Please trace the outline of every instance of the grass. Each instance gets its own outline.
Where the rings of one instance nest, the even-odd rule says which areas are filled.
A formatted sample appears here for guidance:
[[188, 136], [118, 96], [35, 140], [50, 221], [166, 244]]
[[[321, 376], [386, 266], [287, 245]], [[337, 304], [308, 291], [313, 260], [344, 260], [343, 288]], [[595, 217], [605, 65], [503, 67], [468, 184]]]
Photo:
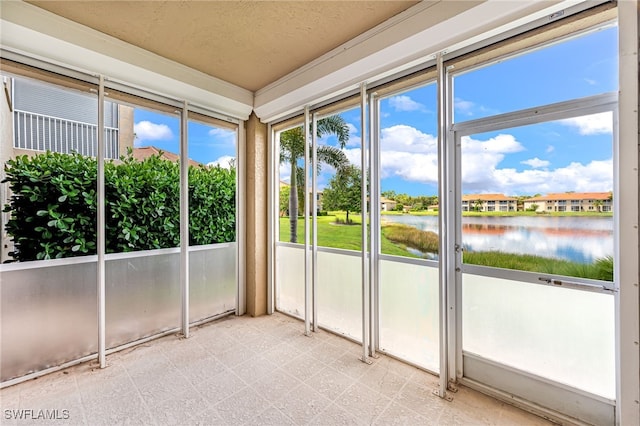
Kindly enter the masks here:
[[[341, 213], [332, 213], [327, 216], [317, 216], [318, 246], [361, 251], [362, 224], [360, 215], [350, 214], [349, 218], [352, 224], [348, 225], [340, 224], [336, 224], [337, 217], [344, 220], [346, 215]], [[403, 247], [393, 243], [383, 235], [381, 241], [381, 248], [383, 253], [393, 255], [413, 257], [419, 257], [410, 253]], [[290, 242], [290, 226], [288, 217], [280, 217], [280, 237], [279, 241], [286, 242]], [[298, 243], [303, 244], [305, 240], [304, 225], [304, 219], [299, 217], [298, 222], [297, 231]]]
[[468, 264], [482, 265], [507, 269], [536, 272], [554, 275], [558, 275], [576, 277], [609, 281], [613, 281], [613, 257], [602, 258], [591, 264], [585, 264], [563, 260], [546, 258], [541, 256], [505, 253], [494, 251], [486, 251], [484, 252], [465, 252], [463, 255], [464, 262]]
[[437, 253], [439, 245], [439, 238], [436, 233], [429, 231], [424, 231], [408, 225], [400, 224], [387, 224], [382, 226], [382, 234], [390, 241], [399, 245], [413, 248], [425, 253]]
[[[463, 252], [464, 263], [508, 269], [610, 281], [613, 281], [613, 257], [608, 257], [596, 260], [593, 264], [586, 264], [532, 255], [507, 253], [495, 251], [486, 251], [482, 252]], [[407, 248], [412, 248], [424, 253], [438, 253], [438, 235], [429, 231], [423, 231], [407, 225], [394, 223], [383, 225], [381, 235], [381, 252], [390, 255], [419, 258], [420, 256], [408, 251]], [[360, 215], [349, 214], [349, 218], [352, 223], [348, 225], [335, 223], [339, 220], [345, 221], [345, 213], [330, 212], [328, 216], [317, 216], [318, 246], [360, 251], [361, 247], [362, 224]], [[290, 242], [289, 217], [280, 217], [280, 242]], [[298, 219], [298, 243], [304, 244], [305, 238], [303, 217]]]

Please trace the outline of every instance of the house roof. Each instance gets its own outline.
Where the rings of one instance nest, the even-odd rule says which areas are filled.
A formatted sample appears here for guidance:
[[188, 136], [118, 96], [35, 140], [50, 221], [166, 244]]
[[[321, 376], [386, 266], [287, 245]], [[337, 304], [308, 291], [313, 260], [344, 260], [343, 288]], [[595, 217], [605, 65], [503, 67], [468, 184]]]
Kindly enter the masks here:
[[397, 204], [398, 203], [394, 200], [383, 197], [381, 197], [380, 200], [381, 203], [393, 203]]
[[[157, 147], [151, 146], [143, 147], [133, 148], [133, 156], [137, 161], [142, 161], [154, 155], [158, 155], [162, 158], [169, 161], [174, 162], [180, 161], [180, 156], [174, 153], [158, 149]], [[189, 166], [199, 166], [203, 164], [194, 160], [189, 159]]]
[[576, 192], [567, 192], [563, 193], [550, 193], [544, 196], [535, 197], [525, 200], [525, 202], [548, 201], [575, 200], [609, 200], [611, 197], [611, 192], [586, 192], [582, 193]]
[[478, 200], [483, 201], [517, 201], [517, 198], [505, 196], [504, 194], [466, 194], [462, 196], [462, 201], [474, 201]]

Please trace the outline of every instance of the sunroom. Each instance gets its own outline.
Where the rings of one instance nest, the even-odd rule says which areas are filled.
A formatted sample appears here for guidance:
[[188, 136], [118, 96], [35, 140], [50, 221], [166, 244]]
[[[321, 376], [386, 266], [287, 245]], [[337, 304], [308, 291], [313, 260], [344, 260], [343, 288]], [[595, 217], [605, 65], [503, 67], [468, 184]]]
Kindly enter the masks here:
[[[157, 402], [173, 401], [175, 413], [190, 412], [174, 423], [332, 424], [551, 422], [566, 424], [640, 424], [638, 180], [638, 9], [636, 1], [439, 1], [366, 2], [86, 2], [8, 1], [1, 4], [2, 141], [0, 283], [2, 419], [18, 424], [50, 415], [71, 423], [170, 422], [153, 414]], [[74, 417], [73, 405], [40, 407], [36, 396], [60, 382], [76, 390], [89, 376], [95, 392], [120, 370], [151, 417], [89, 413]], [[469, 397], [486, 398], [475, 417], [444, 416]], [[159, 378], [150, 397], [137, 385], [149, 374]], [[198, 410], [181, 399], [181, 394], [197, 395]], [[385, 382], [382, 366], [391, 366], [395, 382]], [[346, 402], [367, 400], [372, 405], [355, 409]], [[186, 387], [178, 393], [164, 375]], [[324, 408], [341, 406], [343, 418]]]

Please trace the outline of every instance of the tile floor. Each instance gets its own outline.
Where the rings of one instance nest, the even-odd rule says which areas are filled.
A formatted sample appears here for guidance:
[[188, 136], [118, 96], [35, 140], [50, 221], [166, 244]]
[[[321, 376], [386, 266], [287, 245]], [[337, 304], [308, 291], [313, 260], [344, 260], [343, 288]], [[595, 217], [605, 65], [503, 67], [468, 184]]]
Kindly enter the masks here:
[[[322, 330], [311, 337], [303, 336], [303, 324], [298, 320], [279, 314], [257, 318], [231, 316], [193, 329], [190, 339], [169, 336], [108, 356], [106, 369], [97, 369], [94, 361], [0, 390], [1, 425], [51, 424], [110, 425], [330, 425], [541, 425], [550, 423], [540, 418], [466, 388], [461, 388], [450, 403], [431, 394], [437, 385], [437, 378], [386, 356], [381, 356], [370, 365], [360, 362], [361, 346]], [[37, 416], [44, 413], [52, 414], [59, 419], [14, 420], [14, 414]]]

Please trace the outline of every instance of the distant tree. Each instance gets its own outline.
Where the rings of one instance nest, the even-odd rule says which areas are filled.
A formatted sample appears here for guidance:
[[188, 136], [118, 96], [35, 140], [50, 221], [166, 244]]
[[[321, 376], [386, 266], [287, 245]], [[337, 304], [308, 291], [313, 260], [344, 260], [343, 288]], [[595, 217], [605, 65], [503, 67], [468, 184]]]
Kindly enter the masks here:
[[594, 201], [594, 205], [596, 208], [597, 212], [601, 212], [602, 204], [603, 206], [603, 201], [601, 200], [596, 200]]
[[478, 212], [482, 210], [482, 202], [479, 198], [478, 200], [475, 200], [474, 205], [474, 211], [476, 211]]
[[350, 212], [361, 212], [361, 194], [362, 174], [360, 168], [353, 165], [349, 165], [338, 170], [335, 176], [331, 178], [328, 187], [324, 189], [323, 198], [323, 205], [325, 210], [337, 210], [346, 212], [346, 224], [350, 223], [349, 216]]
[[[304, 156], [305, 146], [304, 127], [300, 126], [280, 133], [280, 163], [290, 163], [290, 186], [289, 207], [290, 233], [290, 241], [296, 243], [297, 239], [298, 208], [299, 198], [298, 181], [304, 174], [297, 162]], [[348, 164], [348, 160], [341, 148], [345, 147], [349, 137], [349, 129], [345, 120], [340, 115], [334, 115], [318, 120], [317, 125], [317, 137], [333, 134], [337, 136], [339, 148], [330, 146], [319, 146], [317, 150], [319, 164], [324, 163], [338, 169]], [[302, 179], [301, 184], [305, 186]], [[306, 147], [311, 148], [310, 144]]]
[[397, 193], [393, 190], [386, 190], [388, 191], [383, 191], [381, 192], [381, 196], [391, 200], [395, 200], [397, 195]]
[[290, 187], [284, 185], [280, 187], [279, 194], [279, 211], [281, 216], [285, 216], [288, 215], [289, 203], [290, 191]]
[[533, 212], [537, 211], [537, 210], [539, 206], [540, 205], [533, 203], [535, 204], [531, 204], [529, 208], [526, 210], [530, 211], [534, 211]]

